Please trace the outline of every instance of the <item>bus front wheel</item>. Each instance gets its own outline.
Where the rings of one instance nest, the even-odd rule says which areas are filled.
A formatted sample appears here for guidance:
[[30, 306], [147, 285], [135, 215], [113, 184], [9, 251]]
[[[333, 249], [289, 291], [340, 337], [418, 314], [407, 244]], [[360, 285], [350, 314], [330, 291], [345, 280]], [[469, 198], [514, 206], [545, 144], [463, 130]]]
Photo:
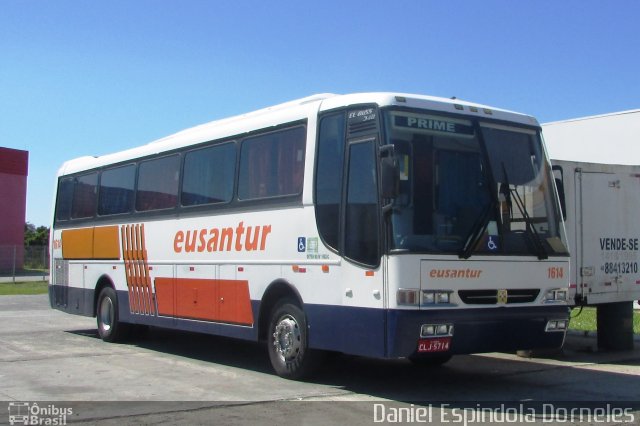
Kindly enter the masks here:
[[98, 333], [101, 339], [106, 342], [115, 342], [123, 340], [128, 335], [128, 325], [123, 323], [119, 322], [117, 294], [114, 289], [110, 287], [105, 287], [100, 293], [97, 304], [97, 309], [96, 313], [97, 321]]
[[295, 303], [288, 299], [275, 306], [270, 319], [267, 345], [271, 363], [274, 369], [279, 376], [290, 379], [299, 379], [312, 373], [321, 363], [322, 353], [308, 348], [308, 332], [305, 314]]

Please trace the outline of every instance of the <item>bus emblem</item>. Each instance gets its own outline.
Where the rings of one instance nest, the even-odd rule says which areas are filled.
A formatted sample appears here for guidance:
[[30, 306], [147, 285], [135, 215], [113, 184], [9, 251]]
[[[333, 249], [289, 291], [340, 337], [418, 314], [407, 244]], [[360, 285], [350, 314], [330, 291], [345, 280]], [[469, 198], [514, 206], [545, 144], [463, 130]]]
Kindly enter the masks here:
[[508, 291], [505, 289], [499, 289], [497, 293], [497, 303], [500, 304], [507, 304], [508, 300]]

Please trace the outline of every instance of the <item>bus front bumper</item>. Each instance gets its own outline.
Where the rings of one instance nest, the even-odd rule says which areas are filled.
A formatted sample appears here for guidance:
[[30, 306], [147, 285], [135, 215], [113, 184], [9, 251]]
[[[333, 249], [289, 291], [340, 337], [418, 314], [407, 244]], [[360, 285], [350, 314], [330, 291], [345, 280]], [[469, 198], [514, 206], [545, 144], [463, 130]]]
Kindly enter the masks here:
[[[501, 307], [481, 309], [403, 310], [389, 310], [387, 320], [387, 358], [399, 357], [434, 356], [494, 352], [509, 352], [519, 350], [559, 349], [564, 342], [569, 316], [569, 308], [565, 306], [544, 306], [542, 307]], [[564, 325], [560, 329], [556, 327], [559, 321]]]

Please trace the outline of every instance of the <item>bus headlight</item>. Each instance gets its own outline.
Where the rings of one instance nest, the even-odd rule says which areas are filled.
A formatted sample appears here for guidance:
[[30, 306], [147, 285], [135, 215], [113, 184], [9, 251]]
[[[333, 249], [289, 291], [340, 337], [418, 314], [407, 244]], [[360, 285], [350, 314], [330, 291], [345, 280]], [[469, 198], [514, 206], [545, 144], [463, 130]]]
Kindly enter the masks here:
[[555, 289], [548, 290], [545, 296], [545, 302], [566, 302], [568, 299], [568, 288], [559, 288]]
[[416, 305], [420, 304], [424, 306], [426, 305], [451, 304], [451, 291], [447, 290], [425, 290], [421, 291], [417, 289], [399, 289], [397, 292], [397, 296], [396, 300], [398, 305]]
[[450, 302], [450, 293], [448, 292], [437, 292], [436, 295], [436, 303], [449, 304]]
[[422, 290], [422, 305], [446, 304], [450, 304], [450, 299], [451, 291], [441, 290]]

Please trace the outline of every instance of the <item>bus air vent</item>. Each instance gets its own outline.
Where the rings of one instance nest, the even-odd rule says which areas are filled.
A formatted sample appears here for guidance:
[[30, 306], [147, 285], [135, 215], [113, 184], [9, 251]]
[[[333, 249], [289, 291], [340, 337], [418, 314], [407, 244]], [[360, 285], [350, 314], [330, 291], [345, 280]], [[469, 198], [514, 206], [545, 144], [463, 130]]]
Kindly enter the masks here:
[[357, 134], [368, 132], [375, 132], [377, 128], [377, 124], [375, 120], [373, 121], [357, 122], [349, 123], [349, 136], [351, 137]]

